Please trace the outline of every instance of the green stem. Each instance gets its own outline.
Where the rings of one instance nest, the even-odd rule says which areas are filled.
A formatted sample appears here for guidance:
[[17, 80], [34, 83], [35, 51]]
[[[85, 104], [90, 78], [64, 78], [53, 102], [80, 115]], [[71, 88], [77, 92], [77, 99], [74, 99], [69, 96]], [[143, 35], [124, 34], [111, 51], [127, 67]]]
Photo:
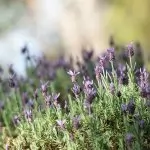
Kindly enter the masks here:
[[112, 73], [113, 77], [113, 81], [116, 88], [118, 89], [117, 86], [117, 76], [116, 72], [114, 68], [113, 61], [109, 62], [111, 63]]

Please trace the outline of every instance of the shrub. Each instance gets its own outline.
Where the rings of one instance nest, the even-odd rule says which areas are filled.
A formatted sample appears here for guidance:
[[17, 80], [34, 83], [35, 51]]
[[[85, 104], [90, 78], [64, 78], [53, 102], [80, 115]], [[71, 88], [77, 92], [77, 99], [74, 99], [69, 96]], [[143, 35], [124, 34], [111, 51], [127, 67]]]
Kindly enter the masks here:
[[[138, 69], [132, 59], [134, 57], [136, 49], [133, 44], [129, 44], [125, 49], [126, 55], [125, 56], [128, 63], [124, 64], [120, 64], [120, 62], [116, 56], [113, 48], [108, 49], [104, 56], [100, 56], [96, 61], [92, 59], [93, 52], [84, 50], [82, 54], [83, 58], [83, 62], [77, 61], [78, 70], [74, 70], [71, 59], [67, 61], [61, 56], [59, 60], [49, 61], [44, 57], [36, 60], [36, 66], [31, 67], [27, 67], [28, 74], [28, 78], [24, 79], [16, 75], [12, 67], [8, 69], [11, 75], [8, 81], [1, 81], [1, 92], [0, 96], [2, 100], [0, 106], [1, 128], [2, 128], [1, 139], [1, 147], [8, 149], [16, 149], [49, 150], [62, 149], [66, 150], [80, 149], [97, 150], [101, 149], [103, 150], [108, 149], [115, 150], [134, 149], [138, 150], [150, 148], [150, 130], [149, 132], [150, 124], [150, 103], [149, 98], [150, 94], [149, 75], [147, 71], [142, 68]], [[26, 61], [32, 63], [31, 58]]]

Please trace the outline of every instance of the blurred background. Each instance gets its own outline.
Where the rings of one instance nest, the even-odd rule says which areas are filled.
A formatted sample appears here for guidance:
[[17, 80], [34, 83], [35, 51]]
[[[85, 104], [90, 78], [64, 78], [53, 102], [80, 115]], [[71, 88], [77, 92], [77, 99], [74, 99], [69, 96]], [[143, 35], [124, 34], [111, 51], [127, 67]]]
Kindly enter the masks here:
[[150, 50], [150, 41], [149, 43], [150, 35], [150, 0], [78, 0], [0, 0], [0, 63], [4, 68], [13, 63], [17, 72], [23, 75], [25, 74], [25, 65], [21, 50], [25, 45], [29, 48], [31, 54], [39, 56], [44, 52], [50, 59], [53, 57], [57, 57], [58, 54], [73, 55], [73, 57], [80, 56], [80, 53], [83, 48], [90, 49], [94, 49], [96, 54], [103, 53], [108, 47], [108, 41], [110, 36], [113, 36], [116, 42], [117, 43], [126, 45], [132, 41], [139, 41], [143, 48], [144, 58], [147, 68], [149, 68]]

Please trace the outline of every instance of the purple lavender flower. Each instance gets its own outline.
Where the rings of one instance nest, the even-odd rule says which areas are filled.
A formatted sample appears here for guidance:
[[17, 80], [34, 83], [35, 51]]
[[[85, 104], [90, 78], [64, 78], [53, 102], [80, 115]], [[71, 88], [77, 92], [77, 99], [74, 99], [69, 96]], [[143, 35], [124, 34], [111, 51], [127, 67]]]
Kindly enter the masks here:
[[47, 83], [42, 83], [41, 85], [41, 89], [43, 96], [46, 96], [48, 91], [48, 87], [49, 81], [45, 82]]
[[99, 59], [99, 66], [101, 66], [101, 68], [105, 68], [104, 67], [106, 60], [106, 56], [100, 56]]
[[15, 74], [14, 74], [10, 76], [9, 79], [9, 85], [11, 88], [15, 88], [16, 87]]
[[150, 99], [150, 86], [149, 84], [146, 90], [147, 96], [148, 99]]
[[61, 129], [65, 129], [65, 124], [66, 120], [56, 120], [57, 124]]
[[31, 122], [33, 118], [32, 117], [32, 111], [27, 109], [25, 111], [24, 109], [24, 113], [25, 119], [29, 122]]
[[139, 80], [140, 84], [139, 82], [141, 88], [147, 88], [148, 86], [148, 80], [149, 74], [147, 73], [145, 68], [143, 69], [140, 68], [140, 82]]
[[67, 72], [71, 77], [71, 79], [73, 83], [76, 82], [76, 76], [81, 73], [79, 72], [77, 72], [70, 70]]
[[127, 85], [128, 83], [128, 79], [126, 66], [125, 66], [121, 64], [119, 64], [117, 72], [119, 84]]
[[142, 130], [144, 128], [145, 122], [144, 120], [140, 120], [139, 122], [139, 126]]
[[84, 64], [82, 64], [80, 68], [80, 73], [81, 71], [82, 76], [88, 76], [88, 67]]
[[60, 95], [60, 93], [56, 94], [52, 93], [52, 97], [51, 95], [52, 101], [54, 106], [57, 107], [58, 105], [58, 99]]
[[85, 78], [85, 76], [83, 80], [84, 88], [85, 89], [93, 88], [93, 80], [89, 80], [91, 79], [89, 77]]
[[141, 97], [146, 98], [148, 97], [147, 89], [143, 88], [140, 87], [140, 93]]
[[133, 115], [135, 111], [135, 104], [133, 100], [130, 100], [127, 106], [127, 109], [130, 115], [131, 113]]
[[45, 102], [48, 107], [50, 107], [51, 103], [51, 95], [48, 95], [43, 98], [45, 98]]
[[76, 97], [77, 98], [81, 92], [81, 87], [76, 83], [74, 83], [73, 86], [72, 90], [74, 94]]
[[30, 107], [28, 108], [32, 108], [33, 110], [34, 106], [34, 101], [32, 99], [29, 99], [28, 103], [27, 101], [27, 105]]
[[143, 69], [140, 68], [139, 73], [138, 83], [140, 91], [141, 96], [145, 98], [147, 98], [150, 94], [149, 81], [148, 83], [149, 74], [147, 73], [145, 68]]
[[86, 100], [90, 105], [92, 103], [94, 98], [96, 97], [97, 91], [93, 88], [89, 89], [87, 89], [84, 91], [86, 96]]
[[109, 89], [111, 94], [114, 95], [115, 93], [115, 87], [113, 83], [110, 83]]
[[118, 78], [119, 82], [119, 84], [127, 85], [129, 80], [128, 81], [128, 76], [124, 74], [122, 75]]
[[97, 81], [99, 81], [99, 80], [101, 77], [101, 75], [103, 71], [103, 67], [102, 67], [98, 65], [97, 64], [94, 70], [95, 70], [95, 73]]
[[125, 137], [125, 141], [128, 147], [129, 145], [131, 147], [134, 139], [134, 135], [131, 133], [127, 133]]
[[134, 48], [135, 50], [133, 43], [131, 43], [127, 45], [127, 53], [128, 57], [132, 57], [134, 54]]
[[86, 98], [86, 102], [90, 104], [91, 104], [93, 100], [96, 96], [97, 92], [94, 87], [93, 84], [93, 80], [90, 80], [89, 76], [88, 78], [86, 78], [84, 77], [83, 83], [84, 85], [84, 91]]
[[81, 120], [80, 116], [75, 116], [77, 117], [73, 117], [72, 122], [73, 122], [73, 126], [76, 130], [79, 129], [80, 125], [80, 120]]
[[140, 69], [136, 69], [135, 71], [135, 75], [138, 79], [140, 76], [140, 71], [141, 67]]
[[58, 99], [60, 95], [60, 93], [54, 94], [53, 92], [52, 94], [52, 98], [54, 101], [58, 100]]
[[34, 92], [33, 96], [37, 101], [38, 95], [38, 90], [37, 88]]
[[149, 74], [147, 72], [145, 68], [141, 69], [140, 67], [140, 79], [143, 80], [148, 79]]
[[117, 69], [118, 76], [124, 75], [127, 70], [125, 65], [119, 64], [118, 67], [118, 71]]
[[22, 101], [23, 105], [27, 104], [29, 99], [28, 95], [25, 91], [23, 94], [22, 92]]
[[121, 104], [121, 108], [122, 112], [126, 114], [127, 110], [127, 105], [125, 104]]
[[109, 61], [113, 61], [115, 58], [114, 52], [114, 48], [111, 48], [107, 49], [108, 56], [107, 54], [107, 56]]
[[13, 119], [13, 124], [16, 126], [19, 124], [21, 120], [19, 116], [17, 115], [15, 115]]

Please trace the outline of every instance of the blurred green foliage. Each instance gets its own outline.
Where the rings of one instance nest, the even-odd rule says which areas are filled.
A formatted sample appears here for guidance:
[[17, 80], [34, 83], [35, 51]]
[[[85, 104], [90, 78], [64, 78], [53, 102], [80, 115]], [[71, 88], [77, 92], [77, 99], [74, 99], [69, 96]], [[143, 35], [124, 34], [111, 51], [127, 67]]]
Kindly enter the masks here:
[[25, 9], [24, 0], [0, 0], [0, 34], [4, 33], [8, 30], [14, 27], [14, 25], [18, 25], [16, 24], [18, 23], [20, 18], [23, 14]]
[[144, 47], [144, 57], [146, 62], [145, 62], [149, 70], [150, 68], [150, 63], [149, 65], [150, 59], [150, 50], [149, 52], [150, 44], [149, 40], [150, 36], [150, 11], [150, 1], [148, 0], [123, 0], [109, 0], [111, 6], [109, 10], [108, 9], [109, 28], [117, 41], [120, 43], [126, 43], [130, 41], [136, 41], [134, 40], [140, 41], [140, 42]]

